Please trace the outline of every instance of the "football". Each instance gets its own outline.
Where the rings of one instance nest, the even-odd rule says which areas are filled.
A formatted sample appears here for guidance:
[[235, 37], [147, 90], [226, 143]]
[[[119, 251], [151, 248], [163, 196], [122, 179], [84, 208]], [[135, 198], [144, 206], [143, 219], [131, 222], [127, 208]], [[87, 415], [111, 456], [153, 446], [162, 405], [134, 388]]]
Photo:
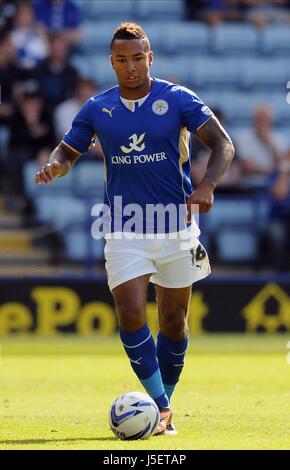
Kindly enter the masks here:
[[148, 395], [144, 393], [134, 391], [134, 392], [125, 393], [116, 399], [111, 406], [109, 414], [109, 424], [111, 429], [118, 439], [126, 440], [148, 439], [154, 432], [159, 423], [160, 416], [158, 408], [153, 399]]

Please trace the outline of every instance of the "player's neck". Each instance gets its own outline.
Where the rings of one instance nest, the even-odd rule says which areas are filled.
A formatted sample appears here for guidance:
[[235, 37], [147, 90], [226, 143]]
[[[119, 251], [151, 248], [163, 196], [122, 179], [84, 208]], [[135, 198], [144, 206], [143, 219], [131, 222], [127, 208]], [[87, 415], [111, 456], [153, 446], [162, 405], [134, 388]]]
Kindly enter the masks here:
[[120, 96], [125, 99], [128, 100], [137, 100], [141, 99], [147, 95], [149, 94], [153, 81], [153, 79], [149, 77], [148, 76], [148, 80], [141, 86], [135, 89], [126, 88], [119, 85], [120, 91]]

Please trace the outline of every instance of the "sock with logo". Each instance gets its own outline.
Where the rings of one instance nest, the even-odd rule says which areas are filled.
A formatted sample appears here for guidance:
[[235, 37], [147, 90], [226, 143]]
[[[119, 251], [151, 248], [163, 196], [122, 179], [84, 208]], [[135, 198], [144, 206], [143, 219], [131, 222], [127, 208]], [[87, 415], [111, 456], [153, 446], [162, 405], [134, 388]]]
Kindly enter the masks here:
[[132, 333], [126, 332], [120, 326], [120, 337], [133, 369], [146, 391], [154, 400], [159, 408], [160, 409], [164, 409], [169, 408], [169, 401], [165, 391], [156, 356], [156, 346], [148, 326], [146, 325]]
[[176, 342], [171, 340], [164, 335], [160, 331], [157, 340], [157, 355], [162, 378], [165, 390], [167, 395], [170, 400], [176, 385], [177, 384], [184, 365], [184, 359], [189, 340], [188, 336], [182, 341]]

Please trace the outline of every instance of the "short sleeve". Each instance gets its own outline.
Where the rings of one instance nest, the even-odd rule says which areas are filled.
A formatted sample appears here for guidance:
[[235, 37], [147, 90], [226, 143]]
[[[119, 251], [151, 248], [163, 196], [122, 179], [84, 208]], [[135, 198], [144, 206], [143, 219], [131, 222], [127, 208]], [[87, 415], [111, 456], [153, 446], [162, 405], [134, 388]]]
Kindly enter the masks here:
[[185, 87], [181, 87], [180, 92], [180, 103], [182, 119], [183, 123], [187, 128], [190, 132], [195, 133], [209, 118], [213, 116], [213, 112], [207, 107], [195, 93]]
[[72, 127], [67, 131], [63, 138], [63, 142], [73, 150], [79, 155], [87, 151], [90, 145], [92, 140], [95, 133], [94, 129], [92, 126], [92, 122], [90, 110], [91, 110], [91, 100], [88, 100], [80, 110], [74, 119], [72, 123]]

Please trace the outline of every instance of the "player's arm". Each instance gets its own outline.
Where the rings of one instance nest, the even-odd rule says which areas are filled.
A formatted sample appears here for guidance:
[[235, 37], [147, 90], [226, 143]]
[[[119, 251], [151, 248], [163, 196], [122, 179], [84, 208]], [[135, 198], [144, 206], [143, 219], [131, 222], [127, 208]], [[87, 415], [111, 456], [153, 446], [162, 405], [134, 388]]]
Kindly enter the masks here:
[[196, 134], [201, 141], [211, 149], [211, 155], [209, 159], [206, 172], [203, 180], [211, 185], [214, 190], [224, 174], [228, 169], [234, 157], [234, 147], [230, 138], [227, 133], [216, 118], [213, 115], [206, 123], [197, 130]]
[[49, 158], [49, 161], [36, 173], [35, 182], [39, 186], [42, 182], [47, 184], [51, 182], [57, 177], [65, 176], [71, 169], [77, 158], [89, 148], [93, 136], [95, 132], [92, 124], [91, 109], [92, 100], [88, 100], [82, 107], [72, 122], [72, 126], [65, 135], [59, 145], [54, 149]]
[[47, 163], [41, 167], [41, 169], [36, 173], [35, 182], [36, 185], [40, 185], [42, 183], [51, 183], [55, 178], [65, 176], [71, 169], [74, 163], [79, 155], [62, 142], [61, 142], [52, 152]]
[[[232, 162], [234, 155], [234, 147], [230, 138], [227, 133], [216, 118], [213, 115], [209, 120], [197, 130], [196, 134], [203, 143], [211, 149], [211, 155], [208, 162], [206, 172], [202, 180], [195, 191], [193, 192], [188, 201], [188, 205], [195, 204], [199, 204], [199, 212], [204, 213], [208, 212], [212, 206], [214, 200], [213, 191]], [[191, 210], [189, 210], [189, 217], [191, 213]]]

